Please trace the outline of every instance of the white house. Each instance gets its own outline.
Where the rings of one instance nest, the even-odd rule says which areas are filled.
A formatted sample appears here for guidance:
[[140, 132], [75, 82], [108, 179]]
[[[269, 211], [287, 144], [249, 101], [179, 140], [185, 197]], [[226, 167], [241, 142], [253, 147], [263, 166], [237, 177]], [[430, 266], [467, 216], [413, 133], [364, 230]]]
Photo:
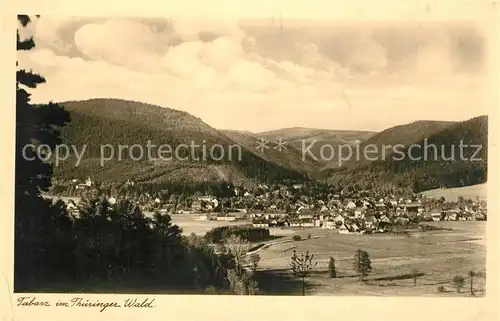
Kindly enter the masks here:
[[441, 219], [441, 213], [433, 212], [435, 213], [431, 213], [431, 217], [433, 221], [440, 221]]
[[345, 222], [345, 218], [341, 215], [339, 214], [334, 218], [334, 222], [341, 222], [343, 224]]
[[269, 227], [269, 222], [265, 221], [256, 221], [252, 223], [253, 227], [261, 228], [265, 228]]
[[313, 217], [313, 214], [309, 213], [303, 213], [305, 214], [300, 214], [299, 217], [301, 219], [313, 219], [314, 215]]
[[383, 223], [389, 223], [391, 222], [389, 218], [385, 215], [383, 215], [380, 219], [379, 221]]
[[364, 209], [360, 207], [359, 207], [355, 209], [354, 212], [354, 217], [357, 218], [361, 218], [364, 212]]
[[354, 223], [350, 225], [352, 231], [356, 232], [359, 231], [359, 228], [357, 224]]
[[334, 229], [336, 228], [336, 224], [335, 221], [329, 220], [323, 222], [322, 228], [330, 229]]
[[350, 201], [346, 204], [346, 208], [348, 209], [352, 209], [356, 208], [356, 204], [352, 201]]
[[342, 226], [340, 226], [339, 230], [339, 234], [346, 234], [350, 233], [349, 230], [345, 224], [342, 224]]
[[304, 220], [301, 222], [301, 226], [304, 227], [314, 227], [315, 225], [314, 221], [312, 220]]

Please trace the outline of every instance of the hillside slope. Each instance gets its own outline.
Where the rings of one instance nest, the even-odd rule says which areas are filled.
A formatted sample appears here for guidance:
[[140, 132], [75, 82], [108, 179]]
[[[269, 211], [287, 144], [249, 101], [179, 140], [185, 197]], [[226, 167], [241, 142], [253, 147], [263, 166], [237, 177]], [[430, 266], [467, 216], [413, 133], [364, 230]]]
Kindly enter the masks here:
[[[445, 129], [454, 124], [454, 122], [446, 121], [416, 121], [411, 123], [392, 127], [382, 131], [372, 136], [360, 144], [360, 150], [362, 151], [368, 147], [366, 146], [376, 146], [379, 160], [389, 159], [392, 152], [392, 147], [398, 145], [404, 145], [406, 148], [412, 144], [417, 143], [440, 132]], [[353, 158], [352, 160], [346, 162], [344, 165], [351, 168], [363, 166], [371, 162], [371, 155], [367, 158], [361, 153], [358, 159]], [[384, 154], [381, 153], [385, 149]]]
[[[445, 128], [414, 143], [422, 148], [404, 148], [399, 154], [394, 153], [384, 160], [356, 163], [355, 166], [333, 169], [329, 172], [330, 181], [344, 184], [373, 185], [379, 185], [390, 184], [394, 186], [409, 187], [417, 192], [442, 187], [457, 187], [478, 184], [486, 182], [487, 174], [488, 116], [479, 116], [463, 122], [453, 123]], [[461, 156], [460, 151], [460, 142], [466, 145], [480, 145], [481, 149], [474, 147], [464, 148]]]
[[444, 188], [429, 190], [420, 193], [423, 195], [430, 198], [438, 198], [444, 197], [448, 201], [456, 201], [460, 197], [467, 199], [476, 200], [477, 197], [481, 200], [487, 200], [487, 183], [479, 184], [462, 187], [450, 188]]
[[[79, 151], [87, 145], [82, 162], [76, 167], [74, 156], [55, 169], [55, 178], [66, 178], [91, 176], [97, 179], [122, 181], [128, 179], [159, 182], [182, 181], [190, 182], [219, 181], [227, 180], [244, 182], [249, 180], [262, 181], [270, 181], [282, 179], [302, 179], [302, 174], [275, 164], [259, 157], [245, 147], [237, 144], [221, 132], [209, 126], [199, 119], [185, 112], [141, 103], [115, 99], [92, 99], [84, 101], [60, 103], [70, 112], [72, 120], [61, 132], [65, 144], [76, 146]], [[101, 154], [110, 159], [101, 166]]]

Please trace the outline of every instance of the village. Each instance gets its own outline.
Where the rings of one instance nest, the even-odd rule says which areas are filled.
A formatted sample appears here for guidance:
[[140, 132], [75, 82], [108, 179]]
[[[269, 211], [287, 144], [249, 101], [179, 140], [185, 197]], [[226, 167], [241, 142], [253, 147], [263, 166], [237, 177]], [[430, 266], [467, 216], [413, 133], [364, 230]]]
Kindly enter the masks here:
[[[454, 201], [448, 201], [441, 199], [427, 198], [419, 194], [400, 196], [383, 192], [375, 195], [369, 191], [340, 190], [337, 194], [331, 186], [314, 196], [309, 187], [303, 184], [275, 185], [269, 186], [262, 183], [252, 189], [246, 189], [239, 187], [231, 187], [230, 191], [223, 196], [195, 193], [191, 195], [183, 195], [159, 193], [152, 195], [148, 193], [129, 193], [135, 189], [136, 183], [130, 180], [123, 184], [121, 192], [116, 195], [104, 192], [110, 204], [114, 204], [121, 198], [133, 199], [145, 214], [157, 212], [174, 216], [178, 214], [191, 214], [194, 220], [207, 221], [239, 222], [258, 228], [278, 227], [283, 228], [317, 228], [335, 230], [342, 234], [355, 233], [359, 234], [372, 233], [382, 233], [390, 231], [395, 227], [414, 226], [420, 222], [453, 221], [485, 221], [487, 217], [486, 202], [482, 200], [466, 200], [460, 197]], [[93, 182], [91, 178], [87, 178], [83, 184], [75, 179], [72, 182], [78, 190], [99, 192], [99, 183]], [[69, 212], [78, 214], [78, 205], [73, 199], [66, 200]]]

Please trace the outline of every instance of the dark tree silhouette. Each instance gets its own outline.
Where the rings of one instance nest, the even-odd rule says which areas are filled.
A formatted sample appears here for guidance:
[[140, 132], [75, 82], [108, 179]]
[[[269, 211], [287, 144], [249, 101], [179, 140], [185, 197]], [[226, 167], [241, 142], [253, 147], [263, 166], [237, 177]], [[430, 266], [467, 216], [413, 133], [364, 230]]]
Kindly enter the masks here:
[[419, 273], [418, 268], [417, 270], [416, 268], [412, 270], [412, 275], [414, 286], [418, 285], [417, 284], [417, 279], [419, 275]]
[[470, 276], [470, 294], [473, 295], [474, 295], [473, 281], [475, 276], [476, 276], [476, 275], [475, 271], [471, 270], [468, 273], [469, 278]]
[[371, 262], [369, 255], [366, 251], [361, 251], [363, 250], [358, 249], [355, 253], [353, 260], [353, 266], [354, 270], [360, 274], [360, 281], [364, 281], [366, 276], [372, 271]]
[[465, 280], [464, 277], [457, 275], [452, 280], [453, 284], [459, 293], [460, 293], [461, 289], [464, 285], [465, 284]]
[[332, 257], [330, 257], [329, 263], [328, 267], [329, 273], [330, 278], [336, 278], [337, 274], [335, 264], [335, 259]]
[[260, 261], [260, 257], [257, 253], [253, 253], [249, 255], [250, 264], [251, 262], [253, 272], [255, 272], [257, 269], [258, 265]]
[[[62, 226], [68, 227], [66, 223], [59, 222], [68, 219], [67, 213], [54, 213], [54, 207], [41, 197], [41, 193], [48, 190], [51, 185], [52, 165], [48, 160], [49, 150], [37, 148], [44, 144], [53, 150], [57, 144], [61, 143], [59, 128], [64, 125], [70, 120], [69, 115], [61, 106], [53, 103], [36, 107], [30, 103], [30, 95], [27, 89], [35, 89], [37, 85], [46, 82], [43, 77], [30, 71], [19, 69], [16, 73], [16, 123], [15, 174], [15, 279], [15, 290], [24, 287], [29, 283], [33, 284], [38, 280], [48, 278], [45, 274], [51, 271], [58, 271], [56, 261], [50, 259], [53, 255], [52, 251], [56, 251], [61, 248], [50, 247], [56, 238], [71, 235], [65, 231], [61, 230]], [[17, 50], [31, 50], [35, 45], [33, 38], [21, 39], [18, 28], [17, 35]], [[25, 27], [32, 21], [28, 15], [19, 15], [18, 20], [21, 28]], [[66, 240], [67, 246], [71, 244], [70, 240]], [[46, 233], [50, 231], [61, 234]]]

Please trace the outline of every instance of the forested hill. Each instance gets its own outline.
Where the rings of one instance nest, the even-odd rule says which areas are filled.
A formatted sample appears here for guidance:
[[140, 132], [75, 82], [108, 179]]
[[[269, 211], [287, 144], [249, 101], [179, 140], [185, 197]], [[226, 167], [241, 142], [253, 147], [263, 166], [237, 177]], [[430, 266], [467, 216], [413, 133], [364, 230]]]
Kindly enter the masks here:
[[[70, 113], [72, 121], [61, 130], [63, 142], [68, 145], [74, 145], [80, 151], [87, 145], [83, 159], [79, 166], [75, 166], [75, 156], [64, 162], [54, 170], [55, 178], [67, 178], [92, 176], [96, 179], [121, 181], [131, 179], [138, 181], [159, 182], [183, 181], [187, 182], [228, 181], [270, 181], [284, 179], [302, 179], [303, 175], [293, 170], [268, 161], [259, 157], [252, 151], [234, 142], [223, 133], [209, 126], [200, 119], [182, 111], [136, 102], [114, 99], [93, 99], [61, 103]], [[150, 160], [158, 156], [158, 146], [166, 144], [174, 148], [182, 144], [199, 146], [194, 148], [179, 148], [180, 160]], [[110, 146], [103, 149], [106, 156], [111, 156], [111, 149], [115, 150], [113, 159], [100, 166], [101, 146]], [[147, 156], [147, 145], [151, 145], [151, 157]], [[119, 145], [128, 147], [119, 152]], [[129, 148], [134, 145], [142, 146]], [[213, 146], [213, 153], [209, 152]]]
[[408, 145], [397, 155], [387, 157], [383, 160], [374, 161], [370, 163], [359, 164], [353, 167], [343, 167], [329, 171], [330, 181], [349, 185], [356, 184], [363, 186], [390, 184], [401, 187], [408, 187], [418, 192], [435, 188], [467, 186], [487, 182], [487, 176], [488, 116], [479, 116], [466, 121], [454, 123], [438, 132], [413, 143], [422, 147], [410, 149]]
[[[422, 120], [407, 124], [395, 126], [384, 130], [374, 135], [361, 143], [360, 150], [363, 150], [367, 146], [372, 145], [377, 147], [377, 150], [381, 151], [386, 146], [394, 146], [400, 144], [406, 146], [419, 142], [426, 138], [436, 134], [454, 124], [454, 122], [448, 121], [436, 121]], [[358, 159], [352, 159], [351, 161], [347, 161], [344, 165], [351, 168], [364, 166], [371, 161], [362, 156]], [[389, 148], [385, 150], [386, 156], [389, 156], [393, 151]], [[380, 157], [383, 157], [380, 152]]]

